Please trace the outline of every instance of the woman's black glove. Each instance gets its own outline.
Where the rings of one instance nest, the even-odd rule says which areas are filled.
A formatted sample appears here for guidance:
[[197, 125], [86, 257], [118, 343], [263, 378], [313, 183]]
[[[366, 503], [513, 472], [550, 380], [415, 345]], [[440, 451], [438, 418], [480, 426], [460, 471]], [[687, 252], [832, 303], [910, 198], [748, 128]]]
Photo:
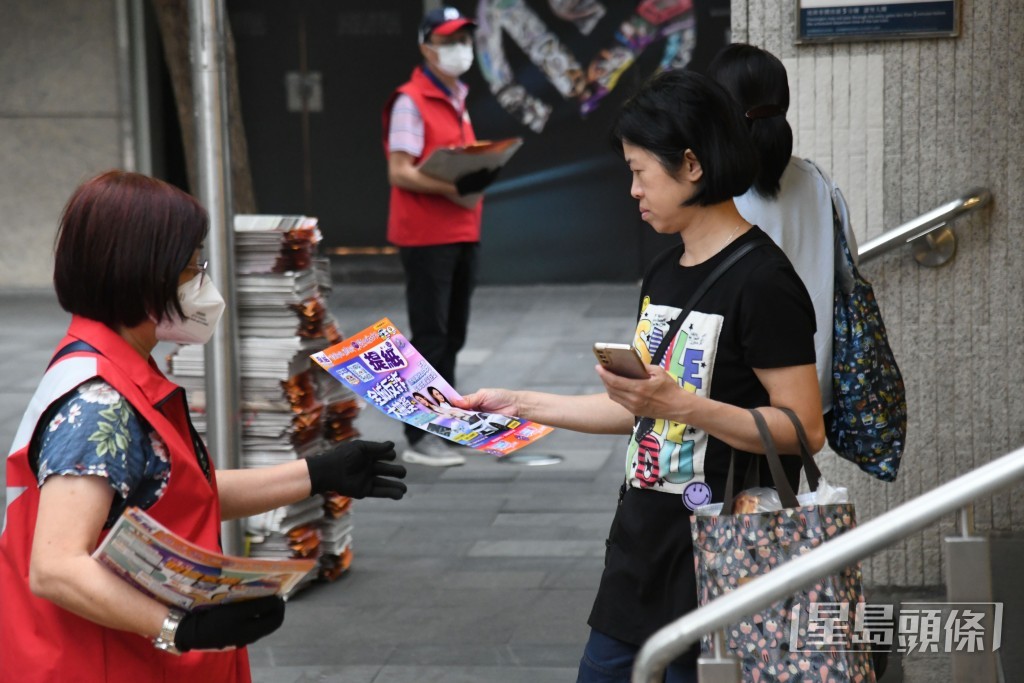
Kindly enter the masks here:
[[316, 494], [331, 491], [353, 498], [377, 497], [382, 498], [401, 499], [407, 490], [405, 483], [395, 480], [406, 478], [406, 467], [385, 463], [396, 459], [393, 442], [375, 442], [356, 440], [342, 443], [331, 452], [306, 458], [311, 484], [311, 493]]
[[463, 196], [480, 192], [490, 185], [495, 180], [499, 173], [500, 168], [490, 169], [480, 169], [480, 170], [468, 173], [456, 179], [455, 184], [459, 196]]
[[219, 605], [186, 614], [177, 628], [174, 640], [175, 647], [182, 652], [199, 649], [219, 649], [245, 646], [277, 630], [284, 623], [285, 601], [276, 595], [251, 600]]

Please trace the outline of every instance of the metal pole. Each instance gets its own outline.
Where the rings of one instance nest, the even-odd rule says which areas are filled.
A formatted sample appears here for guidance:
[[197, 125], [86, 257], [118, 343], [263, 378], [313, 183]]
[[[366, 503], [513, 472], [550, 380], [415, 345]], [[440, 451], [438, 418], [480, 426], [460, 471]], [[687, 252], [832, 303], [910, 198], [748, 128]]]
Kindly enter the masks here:
[[963, 538], [969, 538], [974, 536], [975, 527], [974, 520], [974, 505], [972, 503], [963, 507], [960, 511], [958, 521], [960, 533]]
[[121, 157], [121, 168], [127, 171], [139, 171], [136, 162], [136, 145], [134, 112], [136, 95], [132, 69], [132, 54], [129, 0], [114, 0], [117, 47], [117, 67], [119, 122]]
[[[240, 448], [240, 385], [238, 365], [238, 343], [234, 268], [233, 227], [227, 118], [225, 48], [225, 13], [223, 0], [189, 0], [188, 5], [198, 172], [198, 199], [209, 211], [210, 229], [205, 244], [210, 274], [227, 304], [218, 328], [205, 348], [206, 389], [208, 421], [207, 438], [216, 467], [220, 469], [238, 468]], [[237, 555], [242, 553], [243, 545], [240, 521], [222, 523], [222, 542], [225, 553]]]
[[131, 76], [133, 96], [133, 112], [134, 147], [136, 170], [140, 173], [148, 175], [153, 174], [152, 149], [152, 135], [150, 121], [149, 93], [144, 0], [129, 0], [129, 29], [131, 57]]
[[962, 215], [982, 208], [992, 200], [992, 194], [985, 188], [973, 188], [965, 194], [880, 235], [859, 245], [858, 258], [860, 263], [864, 263], [886, 252], [923, 237], [933, 231], [938, 229]]

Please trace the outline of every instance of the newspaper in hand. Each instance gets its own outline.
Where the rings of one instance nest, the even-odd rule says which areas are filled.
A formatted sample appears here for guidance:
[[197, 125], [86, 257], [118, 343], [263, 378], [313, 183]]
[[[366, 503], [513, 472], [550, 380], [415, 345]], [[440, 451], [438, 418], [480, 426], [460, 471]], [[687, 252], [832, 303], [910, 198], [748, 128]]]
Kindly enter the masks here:
[[384, 318], [373, 325], [322, 351], [311, 356], [322, 368], [386, 415], [462, 445], [501, 457], [539, 439], [553, 431], [551, 427], [522, 419], [493, 413], [465, 410], [454, 406], [452, 400], [462, 398], [388, 319]]
[[93, 554], [93, 558], [141, 591], [167, 605], [189, 611], [206, 606], [246, 600], [272, 595], [286, 595], [291, 588], [316, 567], [317, 560], [275, 560], [225, 556], [200, 547], [184, 539], [157, 522], [140, 508], [129, 507], [116, 522], [102, 543]]
[[518, 137], [494, 141], [478, 141], [467, 146], [438, 148], [420, 165], [419, 170], [430, 176], [452, 182], [464, 174], [486, 168], [493, 169], [503, 167], [523, 144], [523, 139]]
[[[498, 169], [504, 167], [523, 144], [523, 138], [515, 137], [495, 141], [483, 140], [461, 147], [445, 147], [436, 149], [419, 167], [420, 171], [429, 176], [454, 183], [458, 178], [468, 173], [485, 169]], [[482, 192], [461, 196], [447, 196], [448, 199], [466, 208], [474, 208], [483, 196]]]

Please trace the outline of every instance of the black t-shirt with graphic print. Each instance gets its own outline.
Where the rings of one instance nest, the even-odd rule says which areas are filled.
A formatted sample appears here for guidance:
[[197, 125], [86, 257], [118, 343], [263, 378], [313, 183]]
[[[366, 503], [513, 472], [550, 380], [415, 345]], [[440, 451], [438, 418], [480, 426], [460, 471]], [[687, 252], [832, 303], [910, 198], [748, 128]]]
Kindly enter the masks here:
[[[689, 267], [679, 266], [682, 244], [661, 254], [650, 266], [642, 287], [635, 344], [643, 357], [650, 359], [657, 350], [665, 330], [709, 274], [733, 252], [752, 240], [760, 240], [763, 244], [736, 263], [715, 282], [690, 313], [665, 354], [661, 365], [690, 391], [713, 400], [745, 408], [769, 405], [769, 395], [757, 378], [753, 368], [770, 369], [814, 363], [815, 318], [807, 290], [781, 250], [758, 228], [753, 228], [708, 261]], [[630, 447], [630, 486], [683, 494], [688, 508], [721, 500], [730, 452], [728, 445], [691, 426], [661, 424], [655, 424], [654, 434], [636, 434]], [[737, 452], [737, 471], [742, 474], [749, 459]], [[651, 462], [653, 453], [659, 453], [662, 463]], [[799, 460], [786, 458], [786, 462], [798, 467]]]
[[[645, 360], [653, 357], [669, 325], [708, 275], [735, 250], [754, 239], [764, 242], [723, 274], [694, 307], [666, 352], [662, 364], [688, 391], [728, 404], [749, 408], [768, 405], [769, 397], [753, 370], [814, 364], [815, 315], [808, 293], [783, 252], [756, 226], [707, 261], [687, 268], [679, 265], [683, 244], [661, 253], [650, 266], [642, 286], [635, 344]], [[695, 427], [657, 420], [649, 431], [631, 436], [627, 454], [627, 488], [611, 528], [605, 570], [589, 624], [607, 635], [638, 645], [659, 628], [696, 607], [696, 589], [689, 518], [695, 506], [722, 501], [731, 447]], [[737, 451], [735, 485], [739, 491], [749, 462], [762, 457]], [[782, 457], [788, 479], [796, 486], [800, 469], [799, 457]], [[761, 485], [772, 485], [767, 465], [759, 468]]]

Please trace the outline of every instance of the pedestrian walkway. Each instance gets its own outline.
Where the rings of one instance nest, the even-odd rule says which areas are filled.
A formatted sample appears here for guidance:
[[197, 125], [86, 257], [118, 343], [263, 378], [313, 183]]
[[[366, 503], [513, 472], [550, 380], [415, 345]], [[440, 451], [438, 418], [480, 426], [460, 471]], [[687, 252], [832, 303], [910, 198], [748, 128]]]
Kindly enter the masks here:
[[[409, 465], [409, 493], [403, 501], [359, 501], [354, 510], [355, 559], [351, 571], [336, 583], [316, 585], [298, 594], [288, 605], [285, 624], [279, 631], [249, 648], [257, 683], [327, 682], [364, 683], [539, 683], [572, 681], [587, 632], [586, 621], [603, 564], [604, 543], [622, 470], [623, 437], [583, 435], [559, 430], [529, 449], [563, 456], [560, 464], [542, 467], [498, 463], [489, 455], [472, 455], [465, 466], [445, 470]], [[600, 391], [590, 347], [593, 341], [629, 341], [636, 308], [636, 285], [596, 285], [480, 288], [475, 298], [468, 345], [459, 358], [458, 389], [465, 394], [482, 386], [528, 387], [550, 391], [575, 393]], [[49, 292], [0, 296], [0, 441], [10, 444], [27, 401], [68, 321]], [[400, 285], [337, 285], [329, 303], [344, 331], [354, 332], [387, 315], [401, 329], [408, 327]], [[355, 422], [364, 438], [401, 440], [401, 425], [368, 407]], [[166, 350], [159, 346], [154, 355], [161, 361]]]
[[[354, 507], [354, 561], [351, 571], [335, 583], [313, 585], [290, 600], [283, 628], [249, 648], [255, 683], [549, 683], [573, 681], [587, 631], [586, 622], [603, 565], [604, 544], [622, 474], [625, 437], [585, 435], [559, 430], [523, 452], [560, 455], [560, 464], [540, 467], [503, 463], [485, 455], [471, 455], [464, 466], [446, 469], [409, 465], [409, 494], [401, 501], [359, 500]], [[591, 345], [595, 341], [630, 342], [637, 303], [635, 283], [480, 288], [475, 296], [468, 344], [459, 357], [457, 388], [465, 394], [484, 386], [527, 388], [563, 393], [600, 392]], [[68, 320], [50, 292], [0, 293], [0, 442], [10, 445], [22, 413]], [[329, 303], [344, 332], [353, 333], [387, 315], [399, 329], [408, 329], [401, 284], [336, 284]], [[902, 662], [894, 655], [883, 683], [950, 681], [948, 656], [918, 654]], [[402, 425], [367, 407], [355, 422], [365, 439], [402, 441]], [[942, 600], [935, 592], [871, 590], [870, 602], [894, 604], [907, 599]], [[162, 365], [171, 345], [160, 344], [153, 355]], [[3, 471], [0, 467], [0, 505], [3, 500]]]

